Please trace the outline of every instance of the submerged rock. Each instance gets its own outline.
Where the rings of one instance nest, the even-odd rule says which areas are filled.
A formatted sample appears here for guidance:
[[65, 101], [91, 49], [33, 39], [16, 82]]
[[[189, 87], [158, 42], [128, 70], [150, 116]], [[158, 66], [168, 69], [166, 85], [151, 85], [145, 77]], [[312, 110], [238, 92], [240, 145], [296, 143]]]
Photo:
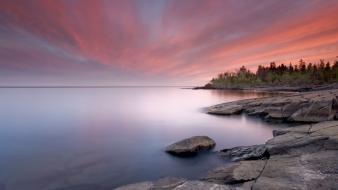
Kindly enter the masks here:
[[200, 181], [187, 181], [183, 179], [173, 178], [164, 178], [154, 182], [143, 182], [132, 184], [127, 185], [116, 188], [115, 190], [236, 190], [236, 189], [230, 186]]
[[193, 155], [201, 151], [206, 150], [212, 149], [216, 144], [210, 137], [204, 136], [193, 136], [195, 137], [188, 138], [180, 141], [168, 146], [165, 151], [171, 154], [179, 156], [188, 156]]
[[186, 180], [182, 178], [168, 177], [164, 178], [162, 178], [156, 181], [150, 182], [152, 181], [149, 181], [137, 183], [127, 185], [116, 188], [115, 190], [152, 190], [156, 189], [161, 190], [173, 189], [178, 186], [181, 185], [186, 182]]
[[233, 161], [248, 160], [252, 160], [263, 159], [268, 158], [269, 155], [268, 154], [267, 149], [265, 145], [255, 145], [251, 146], [244, 146], [236, 147], [229, 149], [224, 149], [219, 152], [219, 155], [224, 157], [228, 157]]
[[230, 187], [231, 186], [217, 184], [205, 182], [199, 181], [188, 181], [175, 188], [174, 190], [235, 190], [234, 188]]

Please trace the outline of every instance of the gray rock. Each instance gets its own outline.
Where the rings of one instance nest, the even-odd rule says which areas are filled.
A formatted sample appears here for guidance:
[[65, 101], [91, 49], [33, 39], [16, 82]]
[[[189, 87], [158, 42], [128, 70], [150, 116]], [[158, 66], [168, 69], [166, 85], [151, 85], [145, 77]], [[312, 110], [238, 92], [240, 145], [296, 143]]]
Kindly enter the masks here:
[[331, 99], [324, 101], [315, 101], [308, 105], [310, 106], [303, 107], [291, 115], [290, 120], [294, 121], [305, 122], [319, 122], [324, 121], [333, 120], [334, 117], [336, 112], [332, 110], [332, 105], [333, 99], [329, 100]]
[[301, 133], [305, 134], [309, 133], [309, 132], [311, 125], [301, 125], [303, 126], [290, 127], [284, 128], [273, 130], [273, 135], [274, 137], [285, 134], [290, 132]]
[[269, 157], [264, 160], [249, 160], [234, 162], [218, 167], [211, 171], [200, 181], [186, 181], [182, 179], [174, 179], [172, 178], [162, 179], [155, 182], [145, 182], [124, 186], [117, 189], [123, 190], [168, 189], [180, 190], [183, 189], [195, 189], [199, 190], [204, 189], [237, 190], [263, 190], [267, 189], [272, 190], [288, 189], [301, 190], [314, 189], [316, 190], [337, 189], [338, 185], [338, 121], [328, 121], [315, 124], [303, 125], [297, 127], [293, 127], [280, 129], [274, 131], [274, 137], [266, 142], [265, 146], [260, 145], [245, 147], [237, 147], [225, 151], [224, 153], [229, 156], [233, 155], [243, 159], [251, 159], [253, 155], [258, 155], [265, 149], [269, 153]]
[[338, 121], [328, 121], [310, 125], [304, 125], [297, 127], [293, 127], [276, 130], [273, 138], [267, 141], [265, 145], [270, 156], [267, 160], [244, 161], [236, 162], [215, 169], [207, 174], [204, 180], [215, 183], [226, 184], [241, 184], [246, 181], [246, 188], [256, 190], [270, 189], [274, 190], [287, 189], [303, 190], [312, 189], [317, 189], [321, 190], [328, 189], [337, 189], [338, 185]]
[[208, 109], [208, 113], [212, 114], [221, 115], [230, 115], [242, 113], [240, 112], [243, 110], [243, 106], [242, 105], [232, 104], [228, 105], [225, 105], [221, 106], [211, 107]]
[[174, 155], [183, 156], [188, 156], [193, 155], [201, 151], [206, 150], [212, 149], [216, 144], [215, 143], [212, 139], [206, 136], [193, 136], [195, 137], [188, 138], [180, 141], [168, 146], [166, 149], [166, 153], [167, 152]]
[[152, 189], [163, 189], [163, 190], [167, 189], [171, 189], [176, 187], [182, 184], [186, 181], [185, 179], [181, 178], [165, 177], [167, 178], [163, 178], [158, 180], [153, 183], [153, 185]]
[[150, 190], [152, 188], [153, 184], [154, 183], [147, 181], [149, 182], [143, 182], [131, 184], [123, 186], [116, 188], [114, 189], [117, 190]]
[[[168, 186], [167, 180], [164, 184], [159, 184], [158, 185], [159, 181], [153, 182], [144, 182], [132, 184], [127, 185], [116, 188], [115, 190], [246, 190], [246, 189], [238, 187], [233, 187], [231, 186], [212, 183], [201, 181], [185, 181], [179, 180], [174, 182], [170, 182]], [[168, 179], [163, 179], [166, 180]]]
[[209, 172], [206, 176], [202, 178], [202, 180], [215, 183], [224, 184], [231, 184], [242, 183], [244, 182], [253, 180], [257, 178], [262, 171], [264, 167], [266, 161], [264, 160], [256, 160], [252, 161], [243, 161], [231, 163], [224, 166], [219, 167]]
[[270, 155], [277, 154], [284, 154], [293, 152], [296, 153], [295, 151], [299, 151], [300, 155], [303, 151], [315, 151], [318, 149], [320, 149], [324, 142], [329, 137], [325, 136], [312, 136], [306, 135], [299, 133], [291, 132], [289, 133], [285, 133], [287, 134], [277, 136], [272, 139], [271, 139], [266, 142], [266, 146]]
[[338, 186], [338, 151], [321, 151], [314, 153], [301, 155], [300, 157], [281, 156], [273, 157], [268, 160], [266, 165], [262, 173], [253, 185], [252, 189], [255, 190], [272, 189], [270, 190], [291, 189], [299, 190], [314, 189], [324, 190], [329, 189], [336, 189]]
[[116, 188], [115, 190], [168, 190], [173, 189], [178, 186], [181, 185], [186, 182], [186, 180], [181, 178], [167, 177], [166, 178], [162, 178], [158, 180], [153, 182], [149, 181], [132, 184], [127, 185]]
[[236, 188], [231, 188], [230, 186], [217, 184], [205, 182], [199, 181], [188, 181], [183, 184], [175, 188], [174, 190], [232, 190]]
[[333, 120], [336, 116], [337, 119], [338, 107], [338, 102], [337, 98], [338, 94], [338, 89], [333, 90], [327, 90], [311, 92], [305, 92], [297, 94], [285, 94], [272, 97], [268, 97], [235, 101], [209, 107], [208, 113], [213, 114], [225, 115], [229, 115], [238, 114], [244, 112], [250, 115], [257, 115], [263, 117], [267, 120], [280, 120], [284, 121], [285, 120], [293, 122], [320, 122], [329, 120]]
[[265, 159], [266, 158], [269, 156], [265, 145], [254, 145], [252, 146], [244, 146], [236, 147], [229, 149], [224, 149], [219, 152], [219, 155], [222, 156], [230, 158], [232, 161], [249, 160]]

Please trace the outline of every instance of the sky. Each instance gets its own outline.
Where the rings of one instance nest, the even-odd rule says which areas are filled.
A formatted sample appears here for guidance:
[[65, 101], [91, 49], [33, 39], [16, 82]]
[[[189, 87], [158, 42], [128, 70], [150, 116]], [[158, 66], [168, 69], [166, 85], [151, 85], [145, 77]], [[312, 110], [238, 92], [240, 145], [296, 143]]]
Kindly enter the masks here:
[[273, 61], [280, 63], [296, 62], [302, 58], [308, 61], [317, 61], [321, 58], [331, 60], [338, 56], [338, 0], [237, 0], [28, 0], [0, 0], [0, 85], [194, 85], [203, 85], [220, 72], [232, 71], [243, 65], [253, 70], [257, 65], [266, 65]]

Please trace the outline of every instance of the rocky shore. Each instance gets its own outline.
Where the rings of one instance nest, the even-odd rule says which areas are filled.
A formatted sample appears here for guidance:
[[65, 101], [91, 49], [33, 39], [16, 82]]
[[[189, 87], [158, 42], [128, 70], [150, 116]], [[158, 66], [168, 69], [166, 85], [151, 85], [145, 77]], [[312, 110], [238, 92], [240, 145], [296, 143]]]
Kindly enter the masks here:
[[338, 119], [337, 110], [338, 112], [338, 89], [333, 90], [326, 90], [322, 91], [306, 92], [295, 94], [280, 94], [276, 96], [243, 100], [225, 103], [213, 106], [208, 109], [209, 114], [227, 115], [231, 115], [245, 113], [252, 116], [258, 116], [270, 121], [299, 122], [317, 122]]
[[[179, 189], [198, 189], [241, 190], [278, 190], [283, 189], [301, 190], [314, 189], [318, 190], [337, 189], [338, 185], [338, 123], [337, 119], [338, 105], [338, 90], [323, 90], [325, 91], [305, 92], [297, 94], [287, 94], [264, 98], [250, 99], [216, 105], [209, 108], [208, 114], [230, 115], [244, 113], [261, 117], [267, 120], [298, 123], [296, 126], [274, 130], [272, 139], [268, 140], [265, 144], [249, 146], [236, 147], [219, 151], [217, 155], [232, 162], [211, 170], [200, 179], [196, 181], [168, 177], [154, 181], [144, 182], [123, 186], [116, 189], [123, 190], [170, 189], [178, 190]], [[192, 150], [196, 151], [196, 141], [190, 141], [185, 139], [178, 144], [193, 147]], [[203, 137], [210, 142], [214, 142], [207, 137]], [[194, 146], [190, 146], [188, 142], [194, 142]]]

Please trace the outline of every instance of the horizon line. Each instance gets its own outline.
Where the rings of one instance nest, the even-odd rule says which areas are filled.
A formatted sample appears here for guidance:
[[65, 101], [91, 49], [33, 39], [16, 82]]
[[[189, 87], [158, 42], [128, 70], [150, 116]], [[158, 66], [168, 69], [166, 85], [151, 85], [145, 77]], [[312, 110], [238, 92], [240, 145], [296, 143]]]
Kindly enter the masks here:
[[134, 88], [151, 87], [194, 87], [196, 86], [184, 85], [26, 85], [10, 85], [6, 86], [6, 85], [4, 86], [0, 86], [0, 88], [128, 88], [132, 87]]

